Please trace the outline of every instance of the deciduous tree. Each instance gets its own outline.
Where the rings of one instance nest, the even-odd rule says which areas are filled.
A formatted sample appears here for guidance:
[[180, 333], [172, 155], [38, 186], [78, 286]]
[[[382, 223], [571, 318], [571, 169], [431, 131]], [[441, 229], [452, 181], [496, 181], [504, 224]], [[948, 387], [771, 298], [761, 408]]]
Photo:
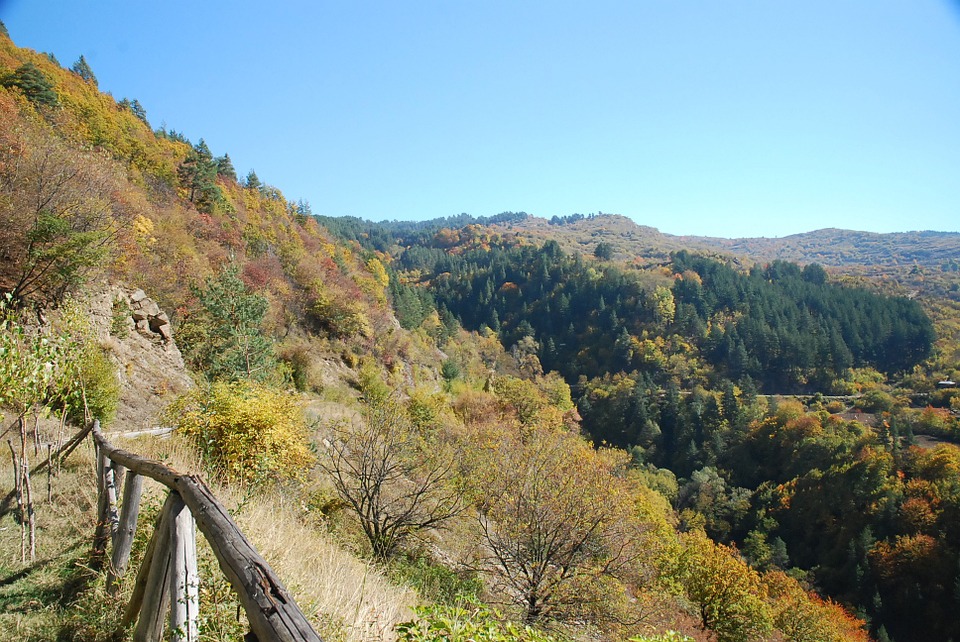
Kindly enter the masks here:
[[330, 477], [337, 492], [358, 520], [376, 558], [385, 559], [393, 555], [405, 541], [427, 529], [441, 527], [463, 509], [462, 494], [454, 484], [455, 453], [441, 443], [428, 443], [399, 406], [390, 398], [368, 404], [361, 419], [335, 421], [328, 425], [325, 449], [320, 458], [320, 465]]
[[540, 430], [523, 440], [501, 440], [498, 448], [485, 453], [493, 459], [481, 460], [477, 469], [478, 516], [477, 527], [480, 543], [476, 562], [500, 598], [519, 607], [527, 624], [553, 619], [572, 619], [590, 612], [600, 619], [616, 611], [618, 600], [628, 592], [625, 582], [638, 565], [645, 529], [632, 517], [627, 496], [612, 469], [623, 462], [601, 456], [579, 437], [570, 433]]
[[124, 229], [126, 216], [115, 200], [120, 183], [109, 163], [103, 159], [70, 149], [46, 132], [23, 126], [5, 133], [6, 143], [0, 147], [0, 286], [17, 299], [57, 300], [82, 282], [89, 273], [103, 264], [116, 238]]

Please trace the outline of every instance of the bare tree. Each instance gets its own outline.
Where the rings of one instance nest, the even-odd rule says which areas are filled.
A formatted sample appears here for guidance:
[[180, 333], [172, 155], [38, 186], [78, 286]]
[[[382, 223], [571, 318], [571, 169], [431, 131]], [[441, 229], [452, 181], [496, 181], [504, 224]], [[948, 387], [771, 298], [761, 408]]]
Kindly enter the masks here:
[[390, 399], [368, 407], [361, 421], [340, 420], [329, 426], [330, 435], [326, 443], [326, 457], [321, 456], [321, 466], [330, 476], [338, 493], [358, 519], [376, 557], [383, 559], [390, 557], [404, 541], [413, 535], [426, 529], [440, 527], [463, 509], [462, 494], [454, 484], [455, 452], [438, 441], [425, 439], [410, 422], [402, 408]]

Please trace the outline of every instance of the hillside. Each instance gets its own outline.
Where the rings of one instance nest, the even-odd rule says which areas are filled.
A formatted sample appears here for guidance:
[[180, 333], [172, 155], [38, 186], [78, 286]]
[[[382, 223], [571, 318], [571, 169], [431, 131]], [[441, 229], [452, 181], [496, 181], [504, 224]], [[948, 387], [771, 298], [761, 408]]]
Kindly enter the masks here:
[[943, 356], [943, 376], [948, 377], [960, 357], [960, 234], [934, 231], [882, 234], [834, 229], [826, 229], [774, 239], [763, 238], [727, 239], [692, 236], [673, 236], [659, 232], [655, 227], [637, 224], [623, 216], [605, 214], [585, 216], [579, 215], [548, 220], [532, 217], [514, 220], [502, 228], [538, 244], [550, 240], [557, 241], [564, 250], [592, 255], [601, 242], [610, 247], [616, 260], [640, 267], [667, 263], [671, 252], [692, 250], [730, 257], [743, 266], [783, 260], [801, 264], [818, 263], [838, 280], [899, 295], [917, 298], [934, 320], [939, 338], [937, 345]]
[[[64, 68], [52, 57], [18, 48], [0, 34], [0, 323], [0, 406], [26, 457], [33, 417], [81, 421], [88, 410], [120, 431], [167, 423], [177, 428], [174, 441], [136, 447], [186, 463], [215, 481], [253, 528], [280, 514], [294, 541], [270, 557], [293, 574], [314, 626], [334, 640], [520, 639], [529, 641], [839, 639], [960, 636], [950, 616], [959, 559], [957, 475], [960, 450], [948, 443], [929, 450], [913, 446], [914, 432], [960, 443], [956, 391], [935, 389], [937, 378], [958, 375], [942, 333], [936, 344], [929, 313], [934, 296], [902, 297], [904, 287], [937, 269], [937, 288], [950, 282], [949, 264], [924, 263], [905, 277], [898, 265], [883, 264], [899, 282], [882, 283], [866, 271], [746, 257], [609, 216], [546, 222], [519, 213], [388, 224], [314, 216], [308, 203], [290, 200], [253, 173], [238, 178], [228, 155], [166, 128], [153, 130], [139, 102], [100, 93], [90, 67]], [[57, 611], [24, 638], [107, 639], [122, 603], [110, 604], [99, 626], [80, 635], [68, 624], [104, 584], [88, 575], [80, 601], [51, 601], [49, 587], [17, 605]], [[29, 580], [40, 567], [14, 551], [13, 532], [32, 518], [26, 509], [4, 513], [3, 584]], [[228, 591], [205, 595], [205, 636], [222, 640], [238, 633]], [[347, 580], [307, 578], [321, 550], [339, 559]], [[380, 606], [367, 599], [368, 576], [379, 586]], [[802, 401], [773, 393], [802, 393]]]

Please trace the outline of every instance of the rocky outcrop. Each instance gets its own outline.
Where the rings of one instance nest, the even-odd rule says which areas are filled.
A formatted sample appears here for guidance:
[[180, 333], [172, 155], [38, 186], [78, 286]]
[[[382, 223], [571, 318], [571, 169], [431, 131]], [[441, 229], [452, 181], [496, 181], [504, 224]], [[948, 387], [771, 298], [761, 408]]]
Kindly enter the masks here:
[[[151, 333], [160, 336], [165, 343], [172, 342], [172, 334], [169, 317], [159, 307], [153, 300], [147, 297], [143, 290], [137, 289], [127, 297], [126, 303], [130, 310], [134, 328], [138, 332], [147, 336]], [[120, 292], [113, 305], [115, 309], [119, 305], [123, 305], [124, 293]]]
[[102, 345], [117, 365], [117, 374], [121, 389], [120, 405], [111, 429], [122, 430], [140, 430], [156, 426], [158, 414], [177, 395], [192, 387], [193, 383], [186, 370], [183, 358], [174, 340], [169, 316], [143, 290], [104, 285], [99, 291], [91, 295], [89, 301], [90, 319]]

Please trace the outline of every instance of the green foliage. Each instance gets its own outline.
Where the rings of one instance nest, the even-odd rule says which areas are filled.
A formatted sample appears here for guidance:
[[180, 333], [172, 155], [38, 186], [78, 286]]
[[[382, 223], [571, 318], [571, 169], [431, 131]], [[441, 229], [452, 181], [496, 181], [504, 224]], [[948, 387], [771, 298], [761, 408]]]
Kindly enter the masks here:
[[214, 159], [216, 166], [216, 174], [225, 178], [231, 181], [237, 181], [237, 174], [228, 153], [223, 155], [224, 156]]
[[11, 307], [12, 297], [8, 293], [0, 303], [0, 405], [11, 407], [21, 418], [45, 405], [51, 405], [63, 410], [71, 420], [81, 422], [89, 416], [100, 419], [105, 425], [112, 419], [118, 405], [120, 392], [114, 365], [102, 348], [98, 345], [80, 304], [73, 300], [65, 300], [49, 327], [39, 328], [28, 323], [22, 312]]
[[698, 608], [703, 625], [715, 633], [719, 642], [740, 642], [763, 639], [772, 629], [771, 613], [765, 601], [766, 592], [757, 573], [740, 560], [735, 551], [723, 546], [718, 546], [700, 533], [690, 533], [683, 537], [684, 549], [680, 557], [677, 571], [679, 579], [688, 597]]
[[199, 211], [211, 214], [218, 205], [222, 204], [224, 199], [223, 194], [216, 182], [219, 168], [219, 164], [213, 157], [206, 143], [202, 139], [188, 153], [178, 169], [178, 175], [182, 187], [186, 190], [187, 198], [194, 203]]
[[638, 636], [629, 638], [629, 642], [694, 642], [693, 638], [671, 630], [663, 633], [650, 636]]
[[804, 273], [794, 264], [776, 260], [764, 268], [755, 267], [745, 275], [718, 261], [679, 252], [674, 255], [675, 271], [696, 277], [679, 279], [673, 287], [678, 304], [692, 306], [703, 321], [717, 320], [702, 348], [711, 362], [724, 368], [733, 379], [746, 375], [775, 387], [778, 392], [794, 388], [815, 371], [841, 373], [850, 367], [870, 365], [889, 373], [909, 369], [929, 355], [935, 338], [931, 322], [916, 301], [880, 295], [865, 289], [843, 287], [825, 283], [809, 265]]
[[896, 402], [894, 398], [889, 394], [880, 390], [870, 390], [861, 397], [857, 404], [864, 412], [871, 413], [876, 413], [889, 412], [893, 409]]
[[315, 460], [307, 444], [307, 431], [299, 399], [291, 394], [249, 381], [230, 383], [218, 382], [206, 387], [198, 387], [175, 400], [165, 413], [165, 420], [178, 427], [181, 432], [193, 438], [210, 468], [230, 479], [247, 483], [255, 483], [270, 479], [296, 478], [305, 474]]
[[262, 323], [269, 304], [265, 296], [250, 292], [239, 275], [239, 269], [232, 265], [214, 278], [207, 279], [205, 287], [193, 289], [199, 305], [182, 323], [178, 333], [178, 340], [187, 358], [193, 367], [204, 372], [210, 379], [234, 380], [244, 378], [264, 380], [272, 376], [276, 363], [272, 343], [262, 335]]
[[594, 251], [594, 257], [604, 260], [612, 260], [614, 253], [614, 248], [610, 243], [604, 242], [599, 242]]
[[463, 601], [474, 602], [478, 601], [483, 588], [482, 582], [475, 572], [469, 571], [456, 572], [442, 564], [433, 561], [422, 555], [400, 555], [392, 561], [390, 567], [391, 575], [399, 581], [414, 588], [422, 600], [449, 606], [462, 605]]
[[560, 642], [562, 639], [528, 626], [521, 626], [508, 621], [503, 621], [498, 614], [482, 606], [470, 604], [464, 606], [436, 605], [415, 608], [417, 620], [401, 623], [396, 626], [397, 639], [403, 642], [441, 642], [445, 641], [502, 642]]
[[149, 127], [149, 123], [147, 117], [146, 110], [136, 98], [132, 101], [124, 97], [118, 104], [119, 107], [129, 110], [135, 117]]
[[130, 305], [124, 297], [118, 296], [113, 302], [111, 306], [111, 315], [110, 334], [120, 339], [126, 338], [129, 334], [130, 329], [131, 311]]
[[82, 399], [79, 403], [69, 405], [71, 411], [67, 416], [76, 423], [81, 423], [84, 418], [84, 402], [89, 416], [99, 419], [104, 426], [109, 425], [114, 418], [120, 402], [120, 385], [117, 378], [116, 368], [106, 352], [94, 342], [89, 341], [84, 345], [76, 367]]
[[71, 71], [78, 75], [82, 79], [95, 87], [99, 84], [92, 70], [82, 54], [71, 68]]
[[20, 66], [12, 73], [3, 78], [2, 85], [9, 88], [13, 87], [17, 88], [32, 102], [39, 105], [50, 107], [55, 107], [59, 105], [59, 100], [57, 94], [53, 89], [54, 85], [46, 75], [32, 63], [28, 62]]
[[12, 307], [12, 297], [8, 293], [0, 301], [0, 406], [11, 407], [21, 418], [44, 401], [50, 388], [63, 380], [68, 362], [77, 350], [71, 342], [54, 340], [26, 324], [22, 314]]
[[441, 375], [446, 382], [451, 382], [461, 376], [462, 372], [460, 366], [453, 360], [448, 358], [444, 360], [441, 366]]
[[55, 301], [76, 288], [109, 257], [129, 215], [118, 204], [118, 178], [112, 169], [99, 162], [95, 154], [75, 151], [42, 128], [28, 124], [3, 133], [10, 138], [0, 148], [0, 249], [5, 259], [0, 267], [0, 285], [18, 300], [33, 299], [42, 302]]

